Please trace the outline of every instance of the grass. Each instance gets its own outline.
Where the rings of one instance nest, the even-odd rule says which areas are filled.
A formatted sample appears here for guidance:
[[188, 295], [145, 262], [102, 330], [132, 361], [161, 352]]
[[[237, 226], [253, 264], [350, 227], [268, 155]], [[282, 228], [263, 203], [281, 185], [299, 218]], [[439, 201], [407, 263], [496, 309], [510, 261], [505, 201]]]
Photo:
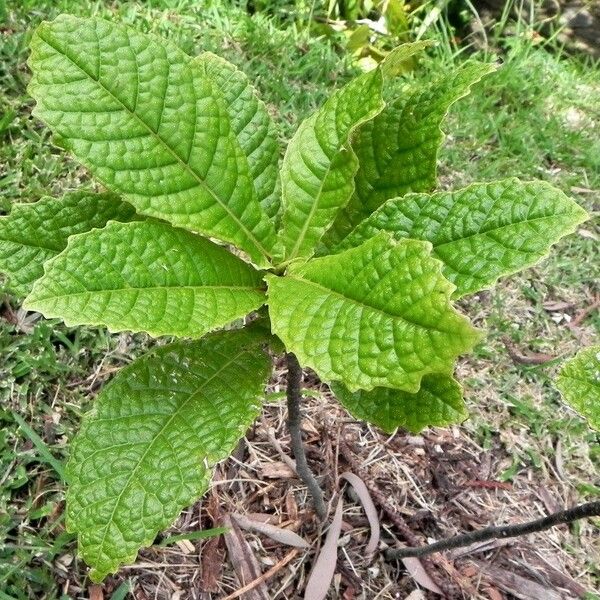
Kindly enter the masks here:
[[[51, 599], [80, 597], [77, 589], [65, 591], [62, 584], [70, 571], [83, 584], [84, 568], [77, 560], [72, 536], [63, 530], [63, 471], [68, 445], [94, 392], [113, 370], [144, 350], [151, 343], [145, 336], [111, 335], [100, 329], [70, 329], [56, 321], [33, 320], [18, 311], [19, 301], [0, 290], [0, 514], [0, 600], [34, 598]], [[0, 5], [6, 12], [0, 40], [0, 214], [16, 202], [28, 201], [93, 184], [84, 170], [52, 145], [49, 132], [31, 117], [32, 102], [27, 95], [27, 43], [34, 24], [62, 12], [108, 16], [169, 38], [191, 54], [210, 49], [235, 63], [251, 77], [276, 118], [281, 139], [288, 139], [300, 121], [321, 103], [333, 86], [342, 84], [356, 71], [339, 38], [310, 38], [304, 24], [281, 26], [262, 13], [251, 16], [242, 8], [206, 1], [102, 2], [66, 0], [17, 0]], [[587, 233], [566, 238], [541, 265], [465, 302], [465, 307], [489, 333], [475, 355], [460, 367], [474, 417], [465, 428], [483, 447], [501, 444], [509, 456], [500, 477], [511, 482], [532, 475], [544, 478], [558, 455], [568, 475], [569, 498], [599, 497], [600, 484], [593, 474], [600, 465], [597, 437], [583, 421], [563, 407], [550, 382], [555, 367], [530, 367], [512, 364], [501, 341], [506, 336], [521, 349], [562, 356], [591, 341], [600, 329], [600, 317], [596, 311], [576, 332], [567, 327], [567, 320], [598, 296], [599, 233], [592, 223], [581, 227]], [[526, 36], [514, 39], [501, 58], [505, 66], [451, 110], [445, 129], [451, 133], [440, 155], [441, 185], [447, 187], [512, 175], [545, 179], [567, 192], [588, 209], [597, 209], [600, 173], [600, 72], [596, 66], [552, 54], [528, 42]], [[443, 44], [439, 47], [414, 75], [426, 78], [462, 59], [463, 54]], [[125, 598], [130, 583], [124, 582], [114, 593], [112, 598]], [[551, 310], [549, 302], [560, 302], [566, 308]]]

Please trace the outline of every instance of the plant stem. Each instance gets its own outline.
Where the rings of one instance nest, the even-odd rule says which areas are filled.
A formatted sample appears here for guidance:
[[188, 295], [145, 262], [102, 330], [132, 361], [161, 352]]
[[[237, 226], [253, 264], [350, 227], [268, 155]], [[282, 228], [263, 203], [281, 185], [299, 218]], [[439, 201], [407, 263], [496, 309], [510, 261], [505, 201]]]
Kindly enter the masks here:
[[600, 500], [573, 507], [569, 509], [553, 513], [548, 516], [532, 521], [514, 525], [502, 526], [494, 526], [445, 539], [425, 546], [396, 549], [390, 549], [386, 551], [386, 559], [400, 559], [410, 557], [419, 557], [459, 547], [467, 546], [473, 543], [495, 539], [502, 539], [530, 534], [548, 529], [559, 524], [568, 523], [580, 519], [593, 516], [600, 516]]
[[288, 419], [287, 423], [291, 438], [291, 449], [296, 462], [296, 472], [306, 486], [313, 499], [318, 517], [322, 520], [326, 517], [327, 511], [322, 491], [308, 465], [305, 453], [300, 425], [302, 416], [300, 408], [301, 392], [302, 370], [294, 353], [287, 353], [286, 360], [288, 369], [287, 376], [287, 391], [286, 389], [288, 412]]

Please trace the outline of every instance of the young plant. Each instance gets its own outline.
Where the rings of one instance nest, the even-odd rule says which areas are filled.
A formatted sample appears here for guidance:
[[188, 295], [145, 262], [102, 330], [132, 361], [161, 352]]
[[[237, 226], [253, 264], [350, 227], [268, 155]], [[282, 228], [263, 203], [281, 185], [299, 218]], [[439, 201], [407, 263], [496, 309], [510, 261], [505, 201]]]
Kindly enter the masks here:
[[[87, 324], [184, 339], [154, 349], [122, 370], [100, 393], [72, 445], [67, 471], [67, 528], [78, 534], [80, 551], [97, 582], [131, 560], [207, 489], [214, 464], [227, 457], [257, 415], [272, 363], [265, 349], [288, 353], [294, 446], [300, 470], [305, 461], [297, 422], [299, 366], [312, 368], [351, 413], [390, 431], [401, 426], [411, 430], [463, 421], [467, 415], [460, 386], [452, 376], [456, 357], [472, 349], [481, 336], [451, 302], [491, 286], [500, 277], [535, 264], [561, 236], [573, 231], [588, 216], [577, 204], [546, 183], [513, 179], [475, 184], [455, 192], [428, 193], [436, 185], [436, 156], [443, 136], [439, 127], [449, 107], [494, 67], [471, 62], [427, 85], [400, 86], [392, 81], [397, 65], [416, 48], [403, 45], [372, 71], [356, 77], [299, 126], [278, 168], [279, 149], [269, 114], [240, 70], [208, 52], [193, 59], [168, 43], [108, 21], [61, 16], [38, 27], [32, 39], [30, 92], [37, 102], [35, 114], [55, 131], [57, 144], [71, 152], [111, 193], [79, 193], [18, 206], [0, 221], [0, 264], [17, 294], [28, 294], [23, 306], [74, 325]], [[257, 310], [259, 316], [242, 329], [231, 326]]]

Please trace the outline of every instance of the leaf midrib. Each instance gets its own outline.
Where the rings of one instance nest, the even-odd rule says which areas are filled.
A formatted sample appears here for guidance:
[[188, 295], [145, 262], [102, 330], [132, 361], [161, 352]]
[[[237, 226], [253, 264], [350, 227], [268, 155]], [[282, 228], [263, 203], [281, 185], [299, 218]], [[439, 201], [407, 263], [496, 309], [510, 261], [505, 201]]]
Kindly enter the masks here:
[[122, 498], [144, 460], [157, 441], [180, 413], [200, 392], [207, 385], [216, 378], [249, 349], [245, 347], [222, 366], [211, 376], [203, 382], [173, 413], [152, 440], [138, 461], [130, 476], [128, 478], [117, 498], [111, 515], [104, 529], [104, 534], [99, 547], [98, 555], [104, 554], [104, 546], [110, 525], [113, 521]]
[[[160, 142], [168, 151], [198, 183], [202, 187], [207, 190], [212, 197], [239, 226], [245, 233], [247, 237], [254, 245], [262, 256], [270, 263], [270, 255], [266, 248], [262, 245], [253, 233], [241, 221], [231, 210], [215, 193], [187, 162], [183, 160], [173, 148], [162, 138], [136, 113], [130, 109], [109, 89], [103, 84], [101, 80], [87, 71], [66, 53], [42, 36], [42, 32], [38, 32], [39, 37], [59, 54], [65, 57], [77, 68], [95, 82], [108, 94], [130, 115], [136, 119], [147, 129], [151, 136]], [[195, 94], [193, 98], [197, 101]]]
[[191, 285], [186, 286], [180, 285], [174, 285], [170, 286], [153, 286], [145, 287], [125, 286], [118, 288], [95, 290], [86, 290], [78, 292], [67, 293], [35, 298], [34, 302], [80, 296], [91, 294], [98, 294], [131, 291], [146, 291], [169, 290], [189, 289], [196, 290], [201, 290], [205, 289], [212, 290], [226, 289], [248, 291], [264, 292], [266, 290], [261, 287], [243, 286], [211, 285], [199, 285], [195, 286]]
[[428, 327], [420, 323], [409, 320], [404, 316], [391, 313], [347, 296], [341, 292], [334, 290], [312, 280], [298, 276], [287, 275], [284, 277], [293, 279], [296, 281], [309, 284], [328, 294], [332, 294], [340, 298], [344, 301], [353, 303], [382, 315], [390, 320], [399, 319], [410, 326], [418, 328], [425, 331], [435, 331], [446, 334], [450, 333], [454, 334], [459, 332], [453, 331], [449, 331], [432, 327]]
[[[484, 229], [465, 236], [458, 237], [439, 244], [436, 244], [433, 240], [432, 243], [434, 250], [445, 246], [453, 244], [479, 236], [483, 236], [512, 227], [548, 220], [558, 219], [573, 216], [573, 214], [569, 212], [564, 212], [560, 213], [555, 213], [538, 217], [528, 218], [503, 225], [490, 227], [489, 229]], [[445, 218], [443, 223], [440, 223], [438, 231], [443, 228], [447, 218]], [[570, 221], [569, 223], [569, 227], [575, 227], [577, 222], [574, 223]], [[523, 252], [523, 250], [511, 248], [511, 250]]]
[[[333, 164], [339, 155], [346, 149], [350, 160], [354, 160], [356, 169], [354, 175], [349, 183], [351, 189], [346, 200], [345, 204], [342, 204], [335, 209], [339, 213], [344, 207], [348, 205], [356, 187], [355, 182], [355, 176], [359, 166], [358, 158], [349, 141], [353, 134], [361, 126], [378, 116], [385, 107], [385, 103], [381, 100], [378, 106], [368, 111], [362, 118], [358, 120], [349, 128], [346, 136], [339, 143], [321, 181], [315, 200], [312, 204], [306, 219], [301, 229], [297, 240], [291, 252], [286, 261], [291, 261], [296, 257], [305, 238], [311, 222], [317, 210], [320, 198], [321, 198], [325, 184], [331, 172]], [[322, 146], [318, 136], [315, 133], [315, 137], [324, 153], [327, 155]], [[318, 117], [318, 113], [315, 113], [314, 120], [316, 124]], [[326, 233], [328, 227], [325, 227], [322, 236]], [[337, 115], [338, 103], [335, 109]], [[329, 226], [333, 226], [333, 221]]]

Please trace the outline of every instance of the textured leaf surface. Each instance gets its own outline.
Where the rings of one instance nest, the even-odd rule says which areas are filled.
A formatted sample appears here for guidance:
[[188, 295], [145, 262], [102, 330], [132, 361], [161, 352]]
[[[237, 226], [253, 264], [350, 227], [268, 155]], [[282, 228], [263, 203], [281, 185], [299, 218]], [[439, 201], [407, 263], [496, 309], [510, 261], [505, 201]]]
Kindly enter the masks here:
[[46, 264], [44, 276], [36, 282], [25, 304], [26, 308], [41, 312], [48, 317], [60, 317], [69, 325], [89, 324], [106, 326], [113, 331], [145, 331], [153, 335], [174, 335], [188, 337], [199, 337], [244, 315], [262, 305], [265, 300], [260, 273], [221, 247], [201, 237], [156, 221], [131, 223], [111, 223], [103, 229], [72, 237], [64, 251]]
[[572, 359], [565, 363], [556, 380], [556, 385], [566, 403], [587, 419], [591, 427], [600, 431], [600, 345], [595, 345], [582, 350]]
[[436, 187], [438, 150], [443, 139], [443, 133], [440, 127], [451, 105], [468, 94], [472, 85], [494, 70], [494, 66], [478, 63], [468, 62], [459, 68], [427, 84], [419, 86], [400, 95], [386, 105], [385, 109], [375, 118], [361, 126], [351, 146], [358, 157], [360, 167], [355, 178], [355, 191], [348, 205], [339, 215], [325, 244], [330, 247], [387, 200], [411, 192], [428, 191]]
[[431, 372], [451, 373], [455, 358], [472, 347], [479, 336], [466, 319], [449, 305], [449, 298], [454, 288], [441, 274], [442, 264], [429, 255], [430, 245], [421, 241], [407, 240], [395, 242], [386, 234], [381, 234], [361, 246], [336, 255], [314, 259], [300, 266], [293, 265], [285, 277], [268, 276], [268, 300], [273, 332], [281, 338], [289, 352], [295, 353], [302, 365], [314, 369], [324, 381], [341, 381], [352, 391], [377, 387], [394, 387], [411, 392], [418, 391], [422, 376]]
[[83, 19], [62, 15], [52, 22], [41, 23], [33, 36], [29, 62], [33, 75], [29, 90], [37, 102], [35, 113], [57, 133], [61, 142], [110, 189], [119, 193], [140, 212], [235, 244], [247, 252], [257, 264], [264, 266], [275, 235], [273, 226], [257, 200], [247, 159], [235, 135], [223, 99], [199, 64], [170, 44], [101, 19]]
[[522, 182], [514, 177], [500, 181], [472, 185], [455, 192], [443, 192], [432, 194], [413, 194], [390, 200], [354, 229], [339, 247], [343, 249], [360, 245], [381, 231], [390, 232], [396, 239], [411, 238], [429, 241], [433, 246], [433, 254], [444, 262], [443, 274], [458, 287], [453, 296], [457, 297], [491, 287], [498, 278], [530, 266], [546, 255], [551, 245], [575, 230], [576, 226], [588, 218], [586, 211], [559, 190], [544, 182]]
[[247, 158], [257, 197], [262, 207], [269, 217], [274, 218], [278, 213], [280, 201], [278, 170], [279, 149], [274, 125], [265, 105], [257, 96], [253, 87], [244, 73], [227, 61], [209, 52], [205, 52], [195, 59], [203, 66], [205, 73], [211, 80], [215, 88], [220, 91], [224, 99], [233, 130], [244, 153]]
[[14, 293], [24, 296], [30, 291], [34, 281], [43, 275], [43, 263], [65, 249], [69, 236], [105, 226], [109, 220], [122, 221], [129, 221], [135, 218], [135, 211], [131, 205], [121, 201], [111, 194], [97, 194], [90, 192], [78, 192], [69, 194], [61, 198], [43, 198], [36, 203], [15, 205], [8, 216], [0, 218], [0, 271], [9, 275], [9, 287]]
[[161, 347], [142, 357], [121, 371], [102, 391], [96, 399], [93, 411], [84, 419], [81, 430], [73, 442], [67, 472], [70, 485], [67, 494], [67, 528], [79, 535], [79, 552], [92, 568], [91, 578], [98, 582], [125, 562], [133, 562], [139, 548], [150, 545], [159, 531], [169, 526], [184, 507], [192, 503], [207, 489], [213, 465], [227, 457], [259, 412], [261, 398], [270, 370], [270, 361], [260, 348], [262, 338], [253, 332], [239, 330], [213, 334], [197, 342], [181, 342]]
[[383, 108], [382, 93], [382, 76], [379, 68], [358, 77], [343, 88], [334, 93], [319, 110], [302, 123], [287, 147], [281, 171], [283, 213], [282, 230], [280, 234], [281, 253], [286, 260], [312, 255], [316, 244], [334, 220], [337, 213], [348, 201], [354, 189], [353, 179], [358, 167], [358, 161], [350, 146], [350, 138], [355, 128], [377, 114]]
[[428, 426], [445, 426], [463, 421], [469, 416], [464, 404], [461, 387], [455, 379], [448, 375], [433, 373], [424, 376], [419, 391], [413, 394], [389, 388], [376, 388], [370, 391], [361, 390], [351, 393], [345, 386], [334, 382], [331, 387], [339, 401], [355, 418], [367, 421], [376, 425], [386, 432], [391, 433], [399, 426], [416, 434]]

